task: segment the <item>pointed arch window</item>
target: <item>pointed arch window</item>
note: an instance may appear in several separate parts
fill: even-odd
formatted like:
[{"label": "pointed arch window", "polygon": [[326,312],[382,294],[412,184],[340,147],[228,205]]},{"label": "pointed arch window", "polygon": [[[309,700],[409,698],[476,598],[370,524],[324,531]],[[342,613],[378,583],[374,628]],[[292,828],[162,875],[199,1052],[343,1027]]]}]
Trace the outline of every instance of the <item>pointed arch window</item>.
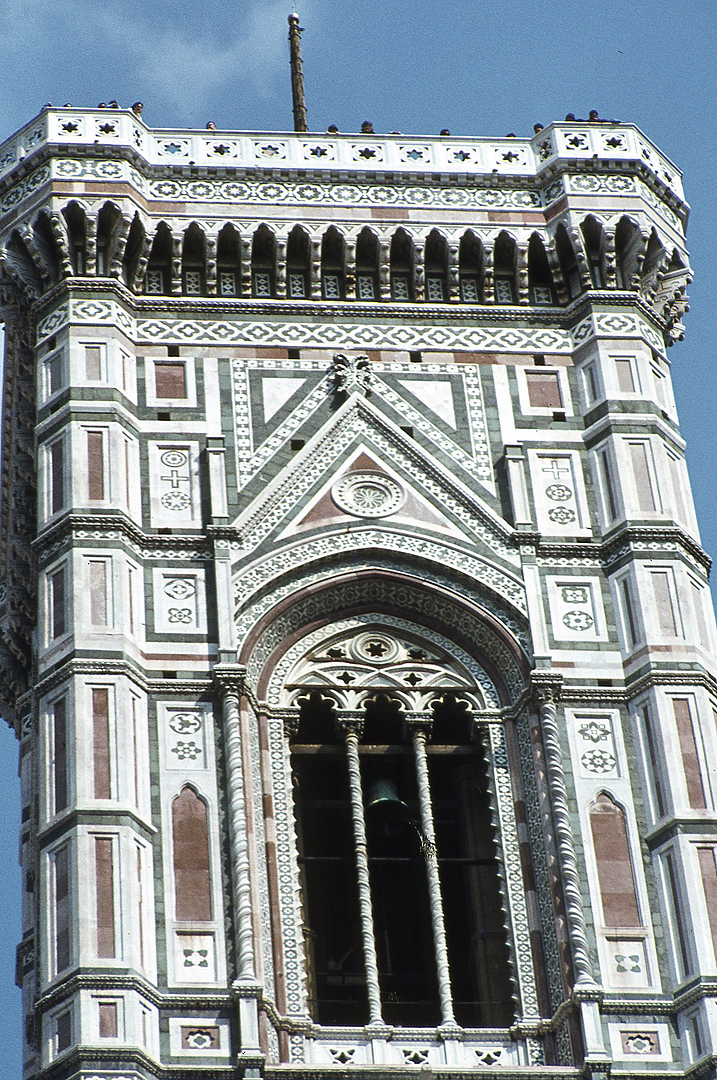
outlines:
[{"label": "pointed arch window", "polygon": [[461,300],[465,303],[483,303],[483,284],[484,264],[483,249],[480,239],[470,230],[461,237],[459,248],[459,272],[460,294]]},{"label": "pointed arch window", "polygon": [[371,301],[380,299],[379,280],[379,243],[376,234],[366,226],[358,236],[356,247],[356,298],[361,301]]},{"label": "pointed arch window", "polygon": [[[309,684],[293,690],[302,707],[291,745],[310,1006],[314,1020],[323,1025],[360,1026],[379,1019],[407,1027],[433,1027],[454,1019],[466,1027],[509,1026],[515,1015],[488,778],[488,754],[474,737],[473,721],[467,703],[447,690],[437,690],[434,703],[422,722],[407,724],[398,697],[375,689],[364,697],[363,708],[346,716],[327,686],[327,678],[343,689],[379,683],[409,686],[452,681],[428,652],[416,643],[395,641],[382,633],[365,633],[327,650],[322,673],[300,672]],[[480,690],[468,695],[480,702]]]},{"label": "pointed arch window", "polygon": [[122,223],[122,216],[120,210],[111,203],[106,203],[99,212],[97,223],[96,250],[96,276],[109,276],[115,248]]},{"label": "pointed arch window", "polygon": [[503,231],[496,240],[494,250],[494,280],[495,300],[496,304],[514,304],[517,299],[516,274],[517,268],[517,247],[514,239]]},{"label": "pointed arch window", "polygon": [[207,922],[212,920],[212,909],[207,812],[207,805],[190,786],[185,786],[172,803],[173,862],[175,886],[175,916],[178,921]]},{"label": "pointed arch window", "polygon": [[252,245],[252,288],[253,296],[257,298],[268,298],[276,296],[276,239],[274,234],[267,226],[261,224],[254,234]]},{"label": "pointed arch window", "polygon": [[391,298],[395,301],[413,301],[415,297],[414,288],[415,266],[415,250],[412,237],[401,227],[395,234],[391,242],[390,259]]},{"label": "pointed arch window", "polygon": [[432,230],[426,241],[424,259],[426,287],[426,301],[431,302],[445,302],[448,298],[448,246],[445,238],[436,230]]},{"label": "pointed arch window", "polygon": [[172,252],[172,235],[167,223],[160,222],[157,228],[150,251],[145,277],[145,293],[153,295],[168,294],[171,280]]},{"label": "pointed arch window", "polygon": [[185,295],[192,296],[200,296],[206,293],[206,239],[203,232],[196,223],[192,223],[185,232],[184,237],[182,255],[182,290]]},{"label": "pointed arch window", "polygon": [[344,237],[335,226],[331,226],[323,236],[321,250],[321,267],[322,297],[327,300],[339,300],[345,298],[345,246]]},{"label": "pointed arch window", "polygon": [[287,294],[290,299],[307,299],[310,295],[310,242],[308,233],[299,226],[295,226],[289,235],[287,246],[287,261],[286,265],[287,283]]},{"label": "pointed arch window", "polygon": [[545,248],[542,239],[536,234],[532,234],[528,246],[528,277],[530,300],[532,304],[540,306],[551,305],[555,303],[555,291],[552,273]]},{"label": "pointed arch window", "polygon": [[237,297],[240,293],[241,267],[241,247],[239,234],[231,223],[227,223],[220,231],[217,242],[217,274],[218,294],[223,297]]},{"label": "pointed arch window", "polygon": [[70,249],[70,257],[73,273],[78,276],[83,276],[86,270],[87,223],[85,210],[76,202],[71,202],[62,212],[65,219]]}]

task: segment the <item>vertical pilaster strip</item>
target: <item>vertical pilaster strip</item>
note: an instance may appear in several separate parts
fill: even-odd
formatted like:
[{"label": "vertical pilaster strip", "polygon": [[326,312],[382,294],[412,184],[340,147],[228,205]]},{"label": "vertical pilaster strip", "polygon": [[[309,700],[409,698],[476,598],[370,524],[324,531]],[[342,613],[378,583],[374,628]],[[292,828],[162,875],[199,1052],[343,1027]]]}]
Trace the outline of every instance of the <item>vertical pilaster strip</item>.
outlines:
[{"label": "vertical pilaster strip", "polygon": [[369,1007],[369,1024],[382,1024],[379,980],[369,876],[367,842],[364,815],[358,748],[358,736],[355,730],[344,727],[343,731],[346,745],[357,874],[364,957],[366,970]]},{"label": "vertical pilaster strip", "polygon": [[447,948],[435,835],[425,743],[426,735],[422,728],[413,731],[413,742],[423,837],[422,844],[425,859],[428,882],[430,907],[436,960],[439,992],[443,1024],[455,1024],[452,999]]},{"label": "vertical pilaster strip", "polygon": [[260,1058],[258,1014],[257,1003],[261,989],[257,982],[255,971],[250,879],[247,834],[247,816],[240,728],[240,697],[245,691],[246,668],[228,664],[215,666],[214,678],[222,703],[229,817],[232,891],[238,976],[233,988],[237,994],[242,1045],[242,1059]]}]

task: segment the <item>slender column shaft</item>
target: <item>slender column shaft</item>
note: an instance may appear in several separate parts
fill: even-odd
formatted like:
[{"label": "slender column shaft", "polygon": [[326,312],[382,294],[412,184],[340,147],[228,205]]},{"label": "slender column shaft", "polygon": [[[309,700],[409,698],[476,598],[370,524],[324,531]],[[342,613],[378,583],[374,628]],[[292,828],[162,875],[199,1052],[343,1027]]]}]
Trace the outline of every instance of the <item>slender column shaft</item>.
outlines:
[{"label": "slender column shaft", "polygon": [[369,1004],[370,1023],[376,1024],[382,1023],[380,992],[369,875],[367,845],[358,749],[358,735],[349,729],[345,734],[349,778],[355,854],[358,881],[360,912]]},{"label": "slender column shaft", "polygon": [[246,826],[246,807],[239,720],[239,693],[234,689],[227,689],[222,696],[229,804],[232,883],[235,912],[235,925],[237,943],[238,973],[240,979],[255,979],[252,922],[250,878]]},{"label": "slender column shaft", "polygon": [[419,729],[413,732],[413,740],[422,829],[424,837],[424,851],[428,882],[430,906],[443,1024],[455,1023],[452,1000],[446,938],[435,839],[435,835],[425,743],[425,732]]}]

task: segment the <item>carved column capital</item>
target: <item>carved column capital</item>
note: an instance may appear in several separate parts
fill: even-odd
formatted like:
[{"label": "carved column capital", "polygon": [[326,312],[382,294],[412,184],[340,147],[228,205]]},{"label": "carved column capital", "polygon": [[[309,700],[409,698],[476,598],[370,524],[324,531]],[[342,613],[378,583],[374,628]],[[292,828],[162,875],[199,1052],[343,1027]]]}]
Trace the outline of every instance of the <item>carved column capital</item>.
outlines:
[{"label": "carved column capital", "polygon": [[551,705],[555,706],[559,703],[563,681],[563,675],[553,671],[536,669],[531,672],[530,679],[531,697],[537,708],[546,705]]},{"label": "carved column capital", "polygon": [[213,670],[213,686],[223,699],[230,695],[237,697],[247,693],[246,667],[238,664],[216,664]]}]

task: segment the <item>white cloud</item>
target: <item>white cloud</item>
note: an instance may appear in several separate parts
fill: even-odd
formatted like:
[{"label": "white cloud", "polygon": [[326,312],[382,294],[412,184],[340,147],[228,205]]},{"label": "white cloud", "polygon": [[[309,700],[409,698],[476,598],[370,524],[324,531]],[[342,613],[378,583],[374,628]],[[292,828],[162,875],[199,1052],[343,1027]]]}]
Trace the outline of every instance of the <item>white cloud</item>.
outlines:
[{"label": "white cloud", "polygon": [[[197,122],[196,118],[229,95],[237,105],[272,97],[288,78],[287,16],[291,6],[287,0],[249,0],[240,7],[225,0],[207,0],[201,5],[180,0],[150,4],[139,0],[119,0],[110,4],[96,0],[54,0],[50,15],[46,0],[0,0],[0,55],[4,55],[8,78],[0,91],[0,110],[8,111],[12,103],[32,93],[57,97],[76,97],[75,104],[95,104],[79,97],[96,93],[101,82],[105,96],[116,96],[126,106],[134,95],[154,105],[152,112],[168,114],[174,123]],[[301,11],[305,18],[320,5],[321,0],[302,0]]]}]

